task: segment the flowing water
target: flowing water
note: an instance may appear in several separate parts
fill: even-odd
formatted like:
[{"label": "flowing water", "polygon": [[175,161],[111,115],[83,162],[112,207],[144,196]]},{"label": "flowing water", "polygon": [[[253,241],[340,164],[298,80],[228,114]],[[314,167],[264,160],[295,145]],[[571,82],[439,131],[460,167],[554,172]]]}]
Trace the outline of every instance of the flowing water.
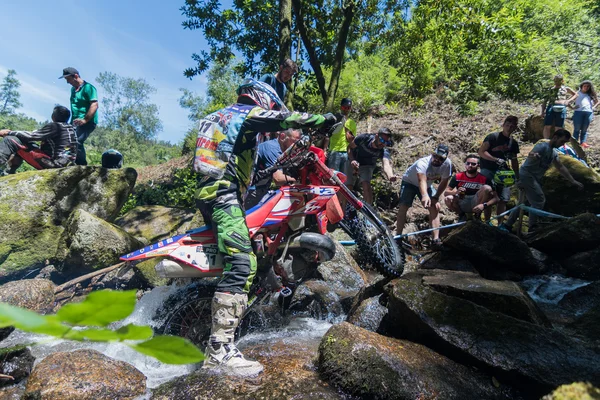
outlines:
[{"label": "flowing water", "polygon": [[[154,388],[179,376],[189,374],[197,368],[193,365],[170,365],[161,363],[155,359],[141,354],[120,343],[98,343],[69,341],[51,338],[43,335],[36,335],[16,330],[1,344],[5,347],[21,344],[36,342],[37,344],[31,347],[31,352],[37,363],[50,354],[57,352],[71,351],[79,349],[94,349],[112,358],[126,362],[133,365],[147,377],[147,388]],[[282,327],[249,334],[241,338],[238,344],[241,349],[260,343],[268,342],[276,339],[292,343],[296,342],[309,343],[316,348],[321,338],[331,326],[331,322],[299,317],[292,318],[288,324]],[[156,288],[146,294],[139,300],[133,313],[126,319],[111,327],[116,328],[126,324],[147,325],[157,327],[163,321],[156,321],[152,319],[165,300],[180,288],[174,286]]]},{"label": "flowing water", "polygon": [[528,293],[533,300],[540,303],[558,304],[566,294],[578,288],[588,285],[591,282],[578,279],[565,277],[560,275],[541,275],[527,278],[522,281],[521,285]]}]

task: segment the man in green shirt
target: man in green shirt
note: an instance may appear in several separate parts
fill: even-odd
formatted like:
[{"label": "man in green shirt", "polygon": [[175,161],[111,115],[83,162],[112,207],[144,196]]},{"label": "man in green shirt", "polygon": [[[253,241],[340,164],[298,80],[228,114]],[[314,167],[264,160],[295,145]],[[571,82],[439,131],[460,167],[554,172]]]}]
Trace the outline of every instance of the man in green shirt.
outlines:
[{"label": "man in green shirt", "polygon": [[328,167],[338,171],[345,172],[348,161],[348,155],[347,150],[349,143],[353,142],[356,135],[356,130],[357,126],[356,122],[348,117],[352,109],[352,100],[348,98],[344,98],[341,102],[340,109],[340,113],[335,115],[337,120],[342,122],[336,124],[337,127],[330,138],[325,138],[324,148],[329,150],[327,162]]},{"label": "man in green shirt", "polygon": [[63,69],[63,75],[58,78],[63,78],[72,86],[70,99],[71,109],[71,123],[76,129],[78,144],[78,148],[76,162],[77,165],[87,165],[86,154],[84,146],[84,142],[94,130],[98,122],[98,98],[96,88],[92,85],[81,78],[77,69],[71,67]]}]

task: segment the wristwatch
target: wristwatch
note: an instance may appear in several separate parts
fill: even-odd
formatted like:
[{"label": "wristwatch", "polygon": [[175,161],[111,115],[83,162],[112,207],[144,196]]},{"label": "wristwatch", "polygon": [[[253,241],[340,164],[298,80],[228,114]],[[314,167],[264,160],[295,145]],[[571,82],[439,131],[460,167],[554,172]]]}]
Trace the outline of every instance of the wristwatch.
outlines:
[{"label": "wristwatch", "polygon": [[483,205],[484,209],[487,208],[487,202],[484,202]]}]

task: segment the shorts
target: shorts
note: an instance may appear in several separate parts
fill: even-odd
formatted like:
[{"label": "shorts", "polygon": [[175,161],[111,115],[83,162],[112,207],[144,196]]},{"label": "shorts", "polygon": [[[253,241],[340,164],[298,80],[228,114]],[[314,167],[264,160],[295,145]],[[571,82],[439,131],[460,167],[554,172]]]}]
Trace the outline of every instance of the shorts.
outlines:
[{"label": "shorts", "polygon": [[340,152],[334,151],[329,154],[327,161],[327,165],[328,167],[337,171],[344,172],[344,174],[347,169],[348,159],[348,152]]},{"label": "shorts", "polygon": [[564,128],[564,122],[566,118],[567,112],[567,107],[564,108],[562,112],[554,112],[551,104],[550,106],[547,107],[546,112],[544,119],[544,126],[553,125],[557,128]]},{"label": "shorts", "polygon": [[[372,180],[375,167],[374,165],[360,165],[358,171],[359,181],[364,181],[369,182]],[[354,174],[354,169],[349,161],[346,165],[346,172],[347,178],[346,183],[345,181],[346,186],[353,186],[356,181],[356,178]]]},{"label": "shorts", "polygon": [[[506,187],[500,184],[496,184],[495,190],[501,202],[509,202],[511,193],[510,187]],[[488,169],[482,168],[479,172],[491,181],[493,181],[496,171],[492,171]]]},{"label": "shorts", "polygon": [[476,193],[475,195],[467,195],[462,198],[463,199],[459,198],[458,203],[459,209],[464,213],[472,213],[473,208],[478,205],[477,197]]},{"label": "shorts", "polygon": [[[412,206],[415,196],[419,196],[418,197],[420,201],[422,197],[419,188],[416,186],[407,182],[403,181],[401,185],[400,194],[400,203],[408,206]],[[427,190],[429,197],[432,197],[436,192],[431,185]]]}]

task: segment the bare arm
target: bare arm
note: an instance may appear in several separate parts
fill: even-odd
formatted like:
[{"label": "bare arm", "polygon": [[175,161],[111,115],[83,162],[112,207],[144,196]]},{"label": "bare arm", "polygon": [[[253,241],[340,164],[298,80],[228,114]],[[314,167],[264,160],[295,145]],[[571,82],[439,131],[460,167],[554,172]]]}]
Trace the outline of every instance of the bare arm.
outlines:
[{"label": "bare arm", "polygon": [[485,141],[481,144],[481,145],[478,151],[478,155],[482,158],[483,158],[489,161],[496,162],[498,159],[490,154],[488,151],[490,147],[490,146],[489,142]]},{"label": "bare arm", "polygon": [[557,157],[553,162],[554,165],[562,176],[566,179],[572,184],[582,190],[583,186],[584,185],[574,179],[567,168],[560,162]]},{"label": "bare arm", "polygon": [[519,163],[517,158],[516,157],[511,159],[511,167],[515,174],[515,178],[518,179],[519,179]]},{"label": "bare arm", "polygon": [[396,176],[394,175],[393,170],[390,159],[386,158],[383,158],[382,162],[383,166],[383,171],[386,178],[391,181],[395,181],[396,180]]},{"label": "bare arm", "polygon": [[285,175],[282,170],[278,170],[273,173],[272,178],[273,176],[273,181],[277,186],[281,186],[294,183],[296,182],[295,178]]},{"label": "bare arm", "polygon": [[93,101],[90,105],[90,107],[87,111],[83,119],[78,118],[78,119],[73,120],[73,125],[78,126],[84,125],[85,124],[92,120],[93,120],[95,114],[98,108],[98,103],[97,101]]}]

